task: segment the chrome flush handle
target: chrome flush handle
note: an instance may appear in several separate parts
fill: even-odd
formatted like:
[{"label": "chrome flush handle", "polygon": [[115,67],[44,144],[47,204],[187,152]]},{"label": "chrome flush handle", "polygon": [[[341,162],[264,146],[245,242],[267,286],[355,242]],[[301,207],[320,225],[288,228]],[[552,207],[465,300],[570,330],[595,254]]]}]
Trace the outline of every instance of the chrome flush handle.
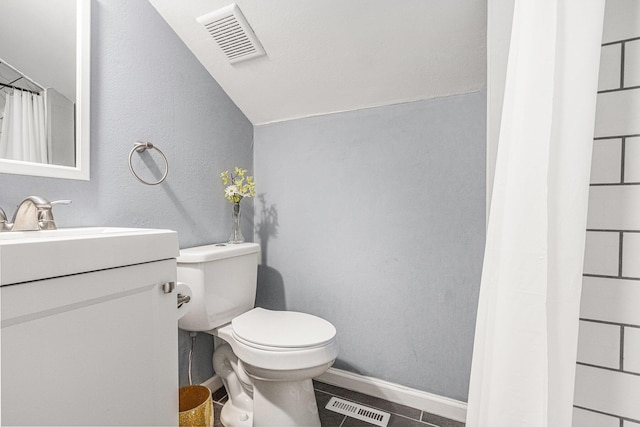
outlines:
[{"label": "chrome flush handle", "polygon": [[166,282],[162,284],[162,287],[163,293],[167,294],[173,292],[176,288],[176,283],[172,281],[168,282]]}]

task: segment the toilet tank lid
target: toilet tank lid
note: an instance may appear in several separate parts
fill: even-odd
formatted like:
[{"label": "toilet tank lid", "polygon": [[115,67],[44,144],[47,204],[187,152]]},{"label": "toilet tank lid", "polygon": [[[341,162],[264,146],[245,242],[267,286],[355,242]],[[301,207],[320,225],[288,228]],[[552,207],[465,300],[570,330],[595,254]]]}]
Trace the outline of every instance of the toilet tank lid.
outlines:
[{"label": "toilet tank lid", "polygon": [[199,263],[206,262],[243,255],[260,252],[260,246],[256,243],[243,243],[237,244],[220,243],[183,249],[181,249],[179,257],[177,259],[178,264],[183,263]]}]

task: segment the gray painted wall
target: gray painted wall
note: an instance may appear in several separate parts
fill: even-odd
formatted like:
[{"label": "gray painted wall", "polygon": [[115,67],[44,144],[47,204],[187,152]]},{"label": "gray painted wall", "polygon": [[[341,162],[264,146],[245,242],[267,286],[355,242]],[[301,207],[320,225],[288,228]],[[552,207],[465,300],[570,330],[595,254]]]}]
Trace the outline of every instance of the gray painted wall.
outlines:
[{"label": "gray painted wall", "polygon": [[[16,205],[27,195],[39,195],[50,200],[73,199],[73,205],[55,207],[55,216],[59,226],[113,226],[164,228],[178,230],[181,248],[226,240],[231,226],[230,205],[224,198],[218,173],[235,165],[251,167],[253,129],[251,124],[146,0],[94,0],[92,4],[91,181],[85,182],[0,174],[0,204],[11,216]],[[162,149],[169,159],[171,169],[166,182],[154,187],[142,185],[131,176],[127,164],[127,156],[134,142],[139,139],[152,142]],[[202,381],[212,375],[211,360],[211,337],[200,334],[197,340],[197,351],[194,369],[194,381]],[[190,343],[188,334],[180,333],[181,384],[186,382],[186,356]],[[245,215],[245,235],[251,236],[251,215]],[[136,169],[150,179],[143,162]],[[151,157],[151,167],[160,159]],[[244,208],[252,209],[249,202]]]},{"label": "gray painted wall", "polygon": [[254,129],[254,163],[259,197],[255,203],[255,231],[263,249],[263,263],[259,271],[258,305],[268,308],[297,310],[318,315],[331,321],[338,330],[340,354],[335,367],[464,401],[467,397],[485,230],[485,128],[486,96],[483,92],[258,126]]}]

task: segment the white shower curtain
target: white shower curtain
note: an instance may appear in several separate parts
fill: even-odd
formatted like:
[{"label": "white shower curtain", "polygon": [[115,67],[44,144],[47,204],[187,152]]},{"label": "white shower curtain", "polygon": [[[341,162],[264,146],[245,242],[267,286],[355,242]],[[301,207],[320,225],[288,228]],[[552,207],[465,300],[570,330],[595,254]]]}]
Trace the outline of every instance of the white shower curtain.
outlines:
[{"label": "white shower curtain", "polygon": [[515,5],[497,159],[478,310],[467,416],[467,427],[571,427],[579,312],[590,169],[604,4],[604,0],[515,0]]},{"label": "white shower curtain", "polygon": [[12,94],[7,94],[0,138],[0,158],[42,163],[48,163],[48,154],[45,117],[45,105],[43,96],[20,90],[14,90]]}]

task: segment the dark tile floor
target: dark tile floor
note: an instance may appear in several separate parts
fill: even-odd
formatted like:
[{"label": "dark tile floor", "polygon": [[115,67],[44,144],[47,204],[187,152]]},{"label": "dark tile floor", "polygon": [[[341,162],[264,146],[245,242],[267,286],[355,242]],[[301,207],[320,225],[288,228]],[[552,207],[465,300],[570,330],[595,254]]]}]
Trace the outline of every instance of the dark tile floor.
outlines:
[{"label": "dark tile floor", "polygon": [[[388,427],[464,427],[464,423],[448,419],[413,408],[338,387],[320,382],[314,381],[314,386],[322,427],[359,427],[374,426],[372,424],[327,410],[325,407],[332,396],[338,397],[387,412],[391,414]],[[223,427],[219,420],[219,415],[223,405],[227,400],[226,390],[222,388],[213,393],[215,417],[214,427]]]}]

